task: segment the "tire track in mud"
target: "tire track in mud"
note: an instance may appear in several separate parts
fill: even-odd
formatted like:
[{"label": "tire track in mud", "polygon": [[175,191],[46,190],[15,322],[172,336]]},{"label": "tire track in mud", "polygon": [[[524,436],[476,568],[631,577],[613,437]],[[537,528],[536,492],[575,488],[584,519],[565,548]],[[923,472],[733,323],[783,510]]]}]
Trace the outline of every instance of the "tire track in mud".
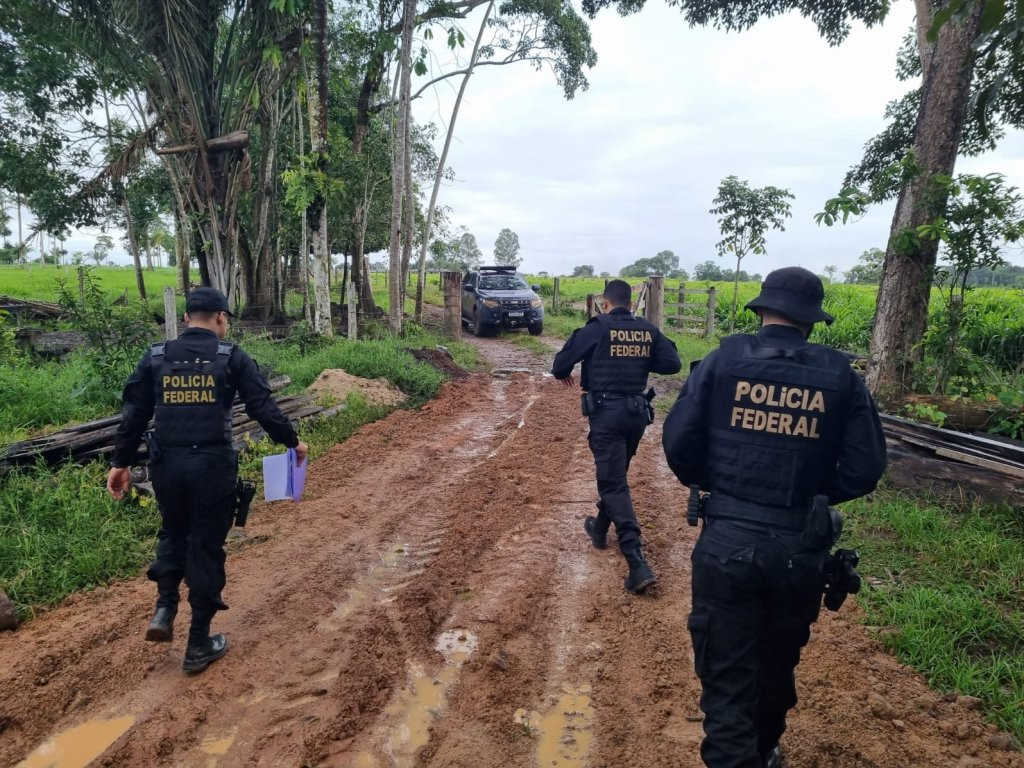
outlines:
[{"label": "tire track in mud", "polygon": [[[540,375],[549,363],[501,340],[474,340],[484,354],[507,373],[446,385],[439,397],[417,412],[401,411],[361,430],[314,464],[307,502],[254,509],[249,539],[231,546],[227,600],[235,606],[215,621],[232,641],[232,653],[201,675],[189,679],[179,671],[188,610],[179,617],[179,637],[170,647],[147,644],[140,638],[153,603],[153,587],[140,578],[76,598],[0,640],[0,765],[14,764],[49,736],[87,722],[107,722],[97,764],[132,767],[337,766],[360,768],[620,768],[625,765],[699,767],[699,692],[685,620],[689,607],[690,556],[697,531],[685,525],[685,494],[664,464],[658,424],[644,438],[630,476],[648,554],[660,580],[656,596],[627,596],[621,588],[626,567],[611,536],[607,552],[593,550],[581,527],[597,496],[577,395]],[[839,615],[822,615],[798,673],[801,700],[783,742],[790,768],[886,768],[966,766],[1022,768],[1021,755],[990,749],[979,715],[929,692],[920,677],[901,667],[856,622],[852,602]],[[894,703],[900,725],[872,716],[868,700],[877,694]]]}]

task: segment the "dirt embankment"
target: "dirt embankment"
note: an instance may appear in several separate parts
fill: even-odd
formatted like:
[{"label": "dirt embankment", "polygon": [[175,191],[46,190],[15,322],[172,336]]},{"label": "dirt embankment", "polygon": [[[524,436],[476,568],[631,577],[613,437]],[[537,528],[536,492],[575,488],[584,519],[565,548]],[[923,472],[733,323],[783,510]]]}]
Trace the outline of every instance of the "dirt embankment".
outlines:
[{"label": "dirt embankment", "polygon": [[[501,344],[500,368],[525,371],[473,377],[446,386],[440,397],[417,412],[401,411],[365,428],[313,465],[307,500],[254,508],[246,541],[232,547],[226,600],[233,607],[214,622],[233,644],[227,657],[196,678],[179,670],[189,612],[184,605],[174,644],[146,644],[141,636],[153,604],[153,588],[141,578],[74,598],[13,634],[0,635],[0,765],[16,764],[49,738],[86,724],[75,738],[99,734],[96,766],[325,766],[445,768],[699,766],[699,694],[685,622],[689,599],[689,556],[696,533],[684,521],[685,496],[664,465],[657,427],[645,438],[630,478],[660,586],[654,597],[629,597],[622,592],[623,562],[614,550],[594,552],[582,532],[581,519],[594,508],[593,470],[575,394],[539,373],[548,364],[497,340],[487,340],[482,350]],[[973,703],[940,700],[915,673],[893,661],[852,615],[852,603],[840,615],[823,614],[799,671],[801,700],[783,742],[790,768],[1024,767],[1022,754],[996,749]]]}]

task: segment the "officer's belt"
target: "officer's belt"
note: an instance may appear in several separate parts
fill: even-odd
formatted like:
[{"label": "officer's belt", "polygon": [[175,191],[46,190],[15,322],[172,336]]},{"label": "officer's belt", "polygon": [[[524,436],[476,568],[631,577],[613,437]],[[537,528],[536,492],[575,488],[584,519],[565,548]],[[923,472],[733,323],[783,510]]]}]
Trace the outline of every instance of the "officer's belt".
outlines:
[{"label": "officer's belt", "polygon": [[600,400],[617,400],[635,397],[643,397],[643,392],[628,393],[624,392],[602,391],[591,391],[590,394]]},{"label": "officer's belt", "polygon": [[805,529],[809,507],[807,503],[789,507],[779,507],[760,504],[740,499],[721,493],[711,493],[707,499],[704,511],[707,519],[722,519],[749,522],[800,532]]}]

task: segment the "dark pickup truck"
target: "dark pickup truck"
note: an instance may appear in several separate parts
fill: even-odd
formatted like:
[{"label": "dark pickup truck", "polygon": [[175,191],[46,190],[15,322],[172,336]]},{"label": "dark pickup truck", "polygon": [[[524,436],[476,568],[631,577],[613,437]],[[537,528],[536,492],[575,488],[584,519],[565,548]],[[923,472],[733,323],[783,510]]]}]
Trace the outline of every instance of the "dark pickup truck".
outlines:
[{"label": "dark pickup truck", "polygon": [[538,294],[539,286],[529,284],[511,267],[494,266],[478,268],[465,274],[462,285],[461,310],[463,324],[471,328],[477,336],[485,336],[505,328],[527,328],[531,335],[541,335],[543,328],[544,312],[542,300]]}]

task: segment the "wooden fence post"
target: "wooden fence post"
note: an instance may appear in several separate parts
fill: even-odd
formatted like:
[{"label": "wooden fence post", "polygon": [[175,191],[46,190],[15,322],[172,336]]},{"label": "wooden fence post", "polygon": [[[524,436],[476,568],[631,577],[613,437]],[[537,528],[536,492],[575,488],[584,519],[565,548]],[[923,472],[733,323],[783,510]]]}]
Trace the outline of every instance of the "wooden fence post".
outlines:
[{"label": "wooden fence post", "polygon": [[444,332],[449,338],[457,340],[461,338],[461,274],[456,271],[442,271],[441,276],[441,282],[443,287],[444,301]]},{"label": "wooden fence post", "polygon": [[707,311],[707,321],[705,334],[706,338],[710,339],[714,336],[715,326],[716,294],[716,288],[713,286],[708,288]]},{"label": "wooden fence post", "polygon": [[556,276],[553,280],[553,282],[552,313],[557,312],[559,303],[560,282],[560,278]]},{"label": "wooden fence post", "polygon": [[80,265],[77,269],[79,297],[80,301],[84,306],[85,298],[85,268]]},{"label": "wooden fence post", "polygon": [[646,314],[647,320],[657,327],[659,330],[663,328],[664,306],[664,278],[661,276],[651,276],[648,280],[649,287]]},{"label": "wooden fence post", "polygon": [[349,340],[357,340],[357,308],[356,293],[354,283],[350,280],[347,285],[347,297],[348,335]]},{"label": "wooden fence post", "polygon": [[678,290],[678,304],[677,313],[679,316],[679,322],[682,327],[684,324],[684,315],[685,309],[684,305],[687,296],[685,284],[684,282],[680,282]]},{"label": "wooden fence post", "polygon": [[586,305],[586,315],[588,320],[600,313],[599,307],[597,303],[597,298],[595,294],[587,294]]},{"label": "wooden fence post", "polygon": [[165,286],[164,291],[164,319],[165,340],[175,340],[178,336],[178,331],[176,311],[176,303],[173,288],[170,286]]}]

